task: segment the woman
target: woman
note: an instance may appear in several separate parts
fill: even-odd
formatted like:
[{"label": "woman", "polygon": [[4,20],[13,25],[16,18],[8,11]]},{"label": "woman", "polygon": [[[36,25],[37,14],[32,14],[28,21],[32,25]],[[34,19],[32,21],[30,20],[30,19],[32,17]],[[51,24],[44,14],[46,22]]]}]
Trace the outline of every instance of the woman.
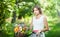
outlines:
[{"label": "woman", "polygon": [[36,5],[33,9],[34,15],[36,16],[33,16],[30,27],[31,30],[33,27],[33,32],[31,36],[29,37],[45,37],[45,36],[44,32],[49,30],[48,25],[47,19],[46,18],[42,13],[41,8],[37,6]]}]

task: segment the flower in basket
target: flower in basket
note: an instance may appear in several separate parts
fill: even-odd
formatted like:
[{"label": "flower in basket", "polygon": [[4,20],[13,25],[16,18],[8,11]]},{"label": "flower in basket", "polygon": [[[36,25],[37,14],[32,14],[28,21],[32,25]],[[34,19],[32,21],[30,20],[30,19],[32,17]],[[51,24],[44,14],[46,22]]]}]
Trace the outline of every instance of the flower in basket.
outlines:
[{"label": "flower in basket", "polygon": [[14,31],[16,34],[19,30],[19,27],[17,25],[14,29]]},{"label": "flower in basket", "polygon": [[23,27],[21,32],[24,33],[25,33],[26,29],[26,27]]},{"label": "flower in basket", "polygon": [[22,27],[18,25],[18,26],[15,27],[14,30],[15,33],[20,32],[22,31]]}]

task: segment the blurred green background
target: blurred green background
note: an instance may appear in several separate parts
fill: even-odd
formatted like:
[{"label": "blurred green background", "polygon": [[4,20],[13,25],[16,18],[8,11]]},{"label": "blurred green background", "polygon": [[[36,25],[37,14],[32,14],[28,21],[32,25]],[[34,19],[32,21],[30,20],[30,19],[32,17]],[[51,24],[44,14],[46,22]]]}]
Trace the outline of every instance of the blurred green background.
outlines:
[{"label": "blurred green background", "polygon": [[[32,8],[33,10],[33,8],[36,4],[40,6],[42,9],[43,14],[47,16],[48,23],[49,27],[49,31],[45,32],[46,37],[60,37],[60,0],[0,0],[0,37],[14,37],[14,28],[15,24],[18,24],[22,22],[26,23],[26,26],[30,27],[28,26],[30,26],[29,21],[30,23],[31,18],[33,15]],[[27,31],[28,33],[26,34],[29,34],[29,31]]]}]

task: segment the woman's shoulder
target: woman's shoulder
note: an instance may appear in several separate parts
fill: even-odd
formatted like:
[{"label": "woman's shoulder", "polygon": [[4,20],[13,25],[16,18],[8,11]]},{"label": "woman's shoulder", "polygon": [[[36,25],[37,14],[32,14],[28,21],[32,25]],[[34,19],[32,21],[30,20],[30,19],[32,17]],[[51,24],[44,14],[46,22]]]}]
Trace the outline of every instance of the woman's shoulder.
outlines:
[{"label": "woman's shoulder", "polygon": [[32,16],[32,18],[35,18],[35,16]]},{"label": "woman's shoulder", "polygon": [[47,16],[45,15],[43,15],[43,20],[47,20]]},{"label": "woman's shoulder", "polygon": [[45,18],[47,18],[47,16],[45,15],[41,15]]},{"label": "woman's shoulder", "polygon": [[42,15],[43,19],[47,19],[47,16],[46,15]]}]

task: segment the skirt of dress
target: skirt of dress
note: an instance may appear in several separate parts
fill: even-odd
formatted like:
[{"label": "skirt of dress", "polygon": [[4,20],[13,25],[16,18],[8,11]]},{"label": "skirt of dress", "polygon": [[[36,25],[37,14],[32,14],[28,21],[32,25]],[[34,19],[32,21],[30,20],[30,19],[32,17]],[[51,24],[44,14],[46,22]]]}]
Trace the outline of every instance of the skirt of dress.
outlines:
[{"label": "skirt of dress", "polygon": [[45,37],[45,36],[44,32],[39,33],[38,35],[35,33],[33,33],[29,36],[32,37]]}]

